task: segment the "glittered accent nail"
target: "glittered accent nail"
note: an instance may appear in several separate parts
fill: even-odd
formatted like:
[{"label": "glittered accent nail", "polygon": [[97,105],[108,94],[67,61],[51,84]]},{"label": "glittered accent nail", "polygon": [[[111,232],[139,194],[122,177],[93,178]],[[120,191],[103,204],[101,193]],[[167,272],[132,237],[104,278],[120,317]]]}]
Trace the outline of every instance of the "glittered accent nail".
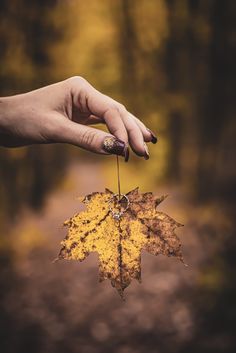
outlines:
[{"label": "glittered accent nail", "polygon": [[157,136],[149,129],[147,129],[148,131],[151,135],[151,142],[154,144],[156,144],[158,140]]},{"label": "glittered accent nail", "polygon": [[116,137],[108,136],[110,137],[106,137],[103,142],[103,150],[106,152],[113,154],[120,155],[125,157],[125,161],[127,161],[129,156],[129,150],[127,145],[121,140],[116,138]]}]

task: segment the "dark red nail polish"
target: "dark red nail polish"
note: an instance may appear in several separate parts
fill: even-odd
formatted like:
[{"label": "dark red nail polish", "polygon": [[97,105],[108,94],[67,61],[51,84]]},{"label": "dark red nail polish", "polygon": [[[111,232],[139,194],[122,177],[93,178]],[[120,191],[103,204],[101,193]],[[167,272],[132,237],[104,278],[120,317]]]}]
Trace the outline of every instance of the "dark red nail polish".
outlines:
[{"label": "dark red nail polish", "polygon": [[126,162],[128,162],[129,158],[129,148],[126,144],[125,149],[124,155],[125,161]]},{"label": "dark red nail polish", "polygon": [[157,136],[149,129],[147,129],[148,131],[151,135],[151,142],[154,144],[156,144],[158,140]]},{"label": "dark red nail polish", "polygon": [[129,157],[129,152],[128,147],[125,143],[125,142],[117,138],[112,136],[109,136],[105,138],[103,142],[103,147],[102,147],[104,151],[109,153],[123,156],[125,159],[125,161],[127,161]]}]

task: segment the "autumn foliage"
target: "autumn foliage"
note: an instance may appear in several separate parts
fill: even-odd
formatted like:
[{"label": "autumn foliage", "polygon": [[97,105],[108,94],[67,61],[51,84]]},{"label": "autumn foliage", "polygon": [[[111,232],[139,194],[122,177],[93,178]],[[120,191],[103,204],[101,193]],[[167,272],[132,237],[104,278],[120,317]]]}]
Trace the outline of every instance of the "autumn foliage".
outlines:
[{"label": "autumn foliage", "polygon": [[87,210],[76,215],[64,223],[69,227],[68,234],[62,244],[62,248],[59,255],[59,259],[77,260],[82,261],[92,252],[97,252],[99,257],[99,265],[100,281],[106,279],[110,279],[113,286],[118,290],[119,294],[123,297],[123,291],[130,283],[133,278],[141,282],[141,251],[143,249],[154,255],[162,254],[168,256],[175,256],[183,262],[183,259],[180,248],[181,244],[174,230],[181,225],[164,213],[157,210],[157,207],[166,197],[155,197],[151,192],[143,193],[139,193],[137,187],[118,200],[120,207],[125,210],[120,213],[114,213],[118,207],[116,199],[119,197],[106,188],[104,193],[95,192],[83,198],[83,202],[86,203]]}]

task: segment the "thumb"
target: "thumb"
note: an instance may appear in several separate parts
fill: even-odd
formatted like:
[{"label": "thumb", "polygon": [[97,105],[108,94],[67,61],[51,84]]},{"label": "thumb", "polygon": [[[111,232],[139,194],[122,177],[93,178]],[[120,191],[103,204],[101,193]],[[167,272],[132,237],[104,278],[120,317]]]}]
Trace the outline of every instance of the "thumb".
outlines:
[{"label": "thumb", "polygon": [[57,139],[58,142],[68,143],[82,148],[89,151],[96,153],[103,154],[114,154],[123,156],[125,159],[125,161],[128,161],[129,155],[129,149],[127,144],[123,141],[110,134],[98,129],[80,124],[74,122],[69,120],[66,120],[63,127],[61,127],[61,131]]}]

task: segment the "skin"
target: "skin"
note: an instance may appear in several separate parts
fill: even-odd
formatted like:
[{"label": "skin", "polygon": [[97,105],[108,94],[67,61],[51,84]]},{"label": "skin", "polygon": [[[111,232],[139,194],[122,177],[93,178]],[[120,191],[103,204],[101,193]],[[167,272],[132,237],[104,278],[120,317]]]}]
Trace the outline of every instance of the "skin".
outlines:
[{"label": "skin", "polygon": [[[105,138],[112,135],[128,144],[137,155],[145,158],[149,156],[145,142],[153,142],[153,135],[141,121],[125,109],[123,105],[111,98],[101,93],[82,77],[72,77],[65,80],[30,92],[9,97],[0,98],[0,146],[9,147],[18,147],[33,144],[62,143],[68,143],[96,153],[109,154],[103,150],[103,142]],[[110,132],[105,132],[90,126],[99,123],[105,123]]]}]

